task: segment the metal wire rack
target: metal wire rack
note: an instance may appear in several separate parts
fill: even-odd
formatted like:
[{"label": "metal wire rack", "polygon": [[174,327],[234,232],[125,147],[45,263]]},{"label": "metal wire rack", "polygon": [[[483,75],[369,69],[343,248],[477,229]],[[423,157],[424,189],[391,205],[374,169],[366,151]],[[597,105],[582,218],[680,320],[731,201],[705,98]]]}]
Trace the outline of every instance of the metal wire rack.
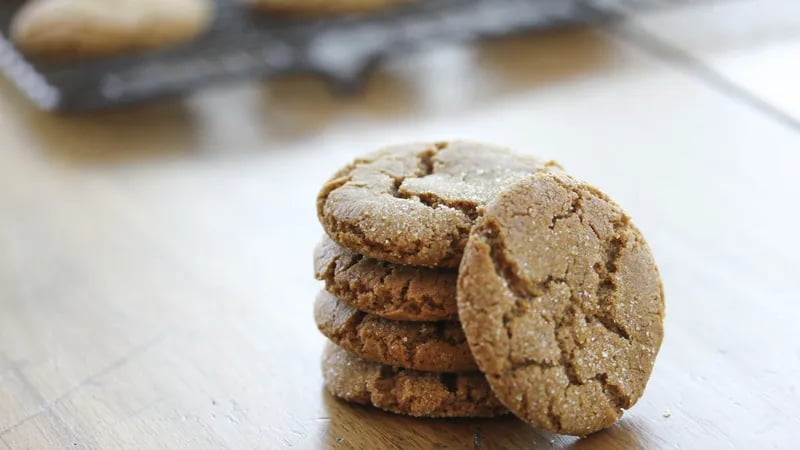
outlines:
[{"label": "metal wire rack", "polygon": [[101,108],[184,92],[212,82],[233,78],[266,77],[289,72],[313,72],[327,77],[342,89],[357,89],[367,70],[380,58],[395,52],[445,41],[466,41],[574,23],[596,22],[618,16],[628,8],[658,7],[692,0],[425,0],[375,14],[317,19],[277,19],[258,14],[231,0],[215,0],[215,19],[208,31],[192,43],[178,47],[87,62],[58,63],[30,60],[17,51],[7,36],[11,18],[23,1],[0,1],[0,70],[40,107],[49,110],[84,110]]}]

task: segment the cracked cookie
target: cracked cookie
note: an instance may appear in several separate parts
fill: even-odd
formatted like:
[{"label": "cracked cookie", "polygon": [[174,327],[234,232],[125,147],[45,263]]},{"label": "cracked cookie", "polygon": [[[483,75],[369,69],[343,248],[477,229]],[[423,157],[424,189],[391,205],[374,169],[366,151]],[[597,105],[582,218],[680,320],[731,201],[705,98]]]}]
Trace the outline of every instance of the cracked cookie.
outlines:
[{"label": "cracked cookie", "polygon": [[316,248],[314,255],[315,275],[317,279],[325,281],[327,291],[333,294],[341,301],[359,310],[391,320],[422,321],[457,320],[456,289],[457,271],[449,269],[428,268],[395,264],[363,256],[342,247],[326,236]]},{"label": "cracked cookie", "polygon": [[372,406],[391,412],[413,416],[438,418],[451,417],[492,417],[502,415],[508,412],[497,399],[480,373],[468,373],[464,374],[423,372],[395,367],[387,366],[365,360],[328,342],[322,358],[322,371],[326,387],[332,395],[353,402]]},{"label": "cracked cookie", "polygon": [[32,56],[55,59],[64,59],[106,56],[129,51],[136,51],[174,45],[194,38],[206,28],[212,17],[212,3],[208,0],[33,0],[24,4],[12,19],[11,34],[14,43],[25,53]]},{"label": "cracked cookie", "polygon": [[515,154],[507,149],[473,142],[457,141],[441,143],[420,143],[390,147],[355,161],[335,174],[323,187],[317,198],[318,216],[327,234],[340,245],[366,256],[395,263],[434,267],[458,267],[471,227],[485,205],[506,187],[535,173],[559,167],[554,163],[542,161],[534,157]]},{"label": "cracked cookie", "polygon": [[496,395],[515,415],[540,428],[558,433],[585,435],[612,425],[643,393],[663,337],[664,298],[659,274],[647,243],[622,210],[605,195],[593,187],[562,174],[538,174],[509,188],[491,202],[471,233],[460,268],[458,284],[459,315],[473,355]]},{"label": "cracked cookie", "polygon": [[315,303],[315,320],[320,331],[333,342],[365,359],[388,365],[424,371],[441,372],[456,372],[477,371],[476,366],[460,324],[453,321],[429,322],[404,322],[387,320],[357,310],[341,302],[328,292],[321,291]]}]

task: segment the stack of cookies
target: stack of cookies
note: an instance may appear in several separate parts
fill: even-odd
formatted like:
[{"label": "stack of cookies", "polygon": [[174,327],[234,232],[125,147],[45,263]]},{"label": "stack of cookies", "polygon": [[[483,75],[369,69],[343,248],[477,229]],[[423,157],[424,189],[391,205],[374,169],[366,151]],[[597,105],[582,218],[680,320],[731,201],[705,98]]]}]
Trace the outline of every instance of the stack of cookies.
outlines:
[{"label": "stack of cookies", "polygon": [[470,229],[479,209],[503,187],[549,166],[535,158],[516,156],[507,150],[471,143],[460,142],[445,144],[416,144],[389,148],[347,166],[326,183],[318,199],[318,214],[327,234],[314,252],[316,277],[325,281],[325,290],[318,295],[314,314],[319,330],[335,344],[326,351],[323,364],[327,386],[335,396],[400,413],[426,417],[491,416],[506,412],[478,370],[458,318],[456,298],[457,268]]},{"label": "stack of cookies", "polygon": [[566,175],[557,164],[471,141],[394,146],[355,161],[335,174],[322,188],[317,201],[318,214],[326,234],[314,254],[316,277],[326,283],[315,304],[315,319],[319,329],[330,341],[323,357],[323,373],[327,389],[336,397],[398,413],[422,417],[490,417],[510,411],[534,425],[550,431],[583,435],[612,425],[643,391],[662,337],[663,299],[658,273],[645,241],[621,210],[601,192]]}]

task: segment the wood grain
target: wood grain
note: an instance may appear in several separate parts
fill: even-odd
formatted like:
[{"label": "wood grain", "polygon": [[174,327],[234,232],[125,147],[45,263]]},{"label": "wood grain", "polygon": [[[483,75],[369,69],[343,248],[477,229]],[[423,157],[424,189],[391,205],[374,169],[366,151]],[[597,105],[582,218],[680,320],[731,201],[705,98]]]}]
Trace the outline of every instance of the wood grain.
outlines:
[{"label": "wood grain", "polygon": [[[721,88],[693,68],[698,61],[720,68],[713,49],[673,40],[669,44],[692,55],[692,60],[678,60],[634,38],[638,29],[659,37],[662,13],[603,28],[570,30],[494,41],[473,47],[448,46],[394,59],[370,79],[363,95],[346,99],[332,95],[318,79],[300,78],[216,87],[182,99],[89,115],[55,116],[37,112],[3,80],[0,87],[0,448],[610,448],[791,448],[800,419],[800,339],[796,279],[800,265],[798,221],[800,134],[795,126]],[[389,143],[456,137],[494,142],[561,161],[571,172],[596,184],[621,203],[649,239],[663,276],[667,298],[666,338],[644,398],[614,428],[581,440],[541,433],[512,418],[492,420],[416,420],[339,402],[323,392],[318,360],[324,341],[312,321],[312,302],[321,285],[312,278],[311,254],[322,232],[315,217],[314,198],[323,180],[354,156]],[[729,78],[760,101],[794,118],[799,85],[785,82],[779,95],[766,95],[756,67],[749,76]],[[685,20],[693,36],[720,36],[713,22]],[[779,15],[759,15],[756,7],[738,18],[742,27],[755,20],[763,30]],[[743,39],[727,46],[759,61],[759,44]],[[783,34],[770,43],[789,49],[800,41]],[[799,59],[771,60],[797,74]],[[719,14],[742,6],[717,6]]]}]

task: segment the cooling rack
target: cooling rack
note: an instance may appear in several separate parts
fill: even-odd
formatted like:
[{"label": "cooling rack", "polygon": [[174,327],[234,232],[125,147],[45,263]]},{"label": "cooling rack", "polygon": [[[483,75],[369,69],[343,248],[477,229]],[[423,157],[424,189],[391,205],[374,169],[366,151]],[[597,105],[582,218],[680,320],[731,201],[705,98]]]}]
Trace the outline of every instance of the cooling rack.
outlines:
[{"label": "cooling rack", "polygon": [[271,18],[252,11],[232,0],[215,0],[215,20],[207,32],[189,45],[98,60],[68,63],[55,63],[28,59],[15,48],[8,37],[9,22],[22,0],[0,1],[0,70],[40,107],[49,110],[89,110],[145,100],[159,96],[179,94],[216,81],[240,78],[265,77],[294,72],[316,73],[330,79],[334,87],[343,90],[356,90],[367,71],[381,58],[391,54],[441,42],[468,41],[578,23],[590,23],[618,17],[628,8],[639,8],[684,2],[688,0],[600,0],[593,2],[577,0],[424,0],[374,14],[318,19]]}]

